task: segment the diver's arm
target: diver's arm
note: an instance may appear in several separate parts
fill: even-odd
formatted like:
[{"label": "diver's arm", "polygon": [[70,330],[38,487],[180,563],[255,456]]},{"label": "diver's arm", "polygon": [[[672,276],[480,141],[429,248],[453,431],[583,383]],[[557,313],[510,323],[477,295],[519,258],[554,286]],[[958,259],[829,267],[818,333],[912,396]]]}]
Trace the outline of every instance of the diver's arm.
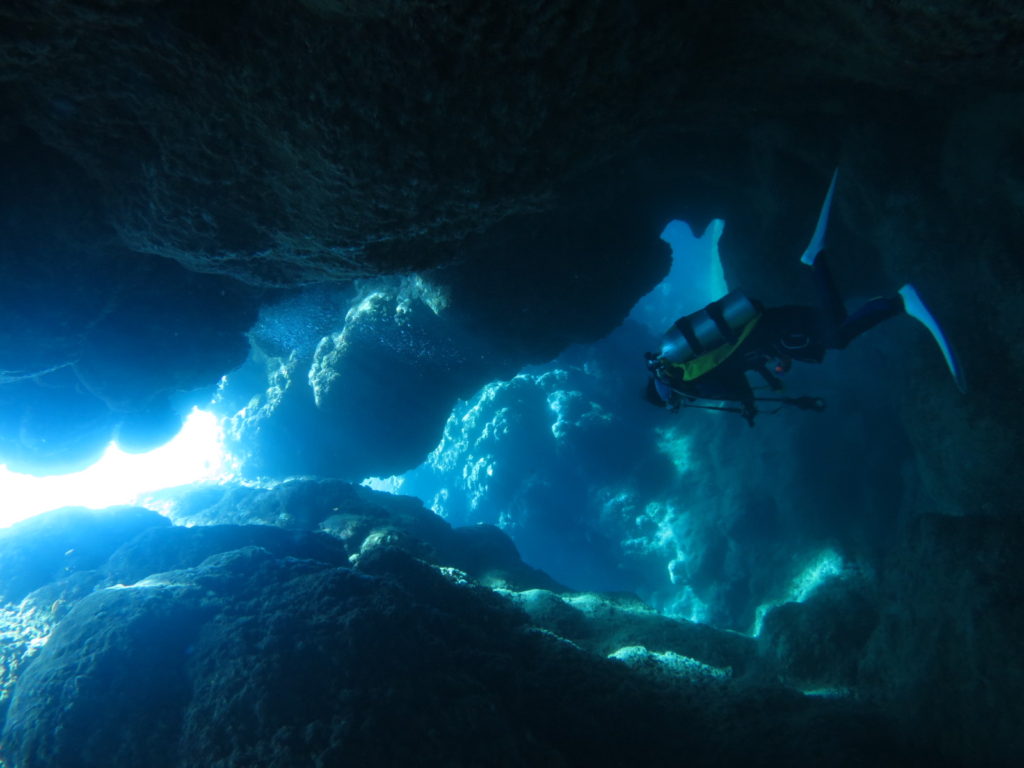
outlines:
[{"label": "diver's arm", "polygon": [[744,372],[740,372],[736,374],[735,385],[735,391],[737,395],[734,399],[740,402],[741,408],[741,414],[752,428],[754,425],[754,418],[757,413],[757,409],[753,390]]},{"label": "diver's arm", "polygon": [[766,364],[762,362],[754,369],[764,380],[767,385],[774,391],[781,391],[784,387],[782,380],[773,374],[768,368]]},{"label": "diver's arm", "polygon": [[666,405],[670,405],[674,399],[675,393],[670,383],[660,374],[653,376],[654,386],[657,394]]},{"label": "diver's arm", "polygon": [[739,403],[741,407],[741,414],[752,427],[753,419],[757,412],[754,393],[744,371],[735,369],[725,370],[720,369],[709,375],[700,378],[692,382],[691,394],[705,399],[729,401]]}]

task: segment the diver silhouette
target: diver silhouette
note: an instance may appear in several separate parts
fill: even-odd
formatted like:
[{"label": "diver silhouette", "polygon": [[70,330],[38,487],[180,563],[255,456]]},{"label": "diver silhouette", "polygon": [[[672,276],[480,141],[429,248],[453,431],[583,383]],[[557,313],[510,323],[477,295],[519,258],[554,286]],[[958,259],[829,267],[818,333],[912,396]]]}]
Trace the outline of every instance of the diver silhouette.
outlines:
[{"label": "diver silhouette", "polygon": [[[768,308],[737,290],[693,313],[679,319],[665,332],[660,353],[645,353],[649,375],[646,397],[650,402],[673,410],[688,407],[739,413],[752,427],[760,403],[773,403],[776,409],[788,406],[823,411],[825,401],[815,397],[756,397],[746,374],[755,371],[773,391],[783,389],[778,375],[789,370],[793,362],[822,363],[827,350],[840,350],[866,331],[893,317],[905,314],[924,324],[938,344],[960,391],[966,392],[965,377],[950,343],[912,285],[906,284],[893,295],[872,299],[849,315],[828,268],[825,246],[825,232],[839,170],[833,176],[811,240],[800,261],[810,267],[820,307],[793,305]],[[737,405],[708,405],[700,401],[726,401]]]}]

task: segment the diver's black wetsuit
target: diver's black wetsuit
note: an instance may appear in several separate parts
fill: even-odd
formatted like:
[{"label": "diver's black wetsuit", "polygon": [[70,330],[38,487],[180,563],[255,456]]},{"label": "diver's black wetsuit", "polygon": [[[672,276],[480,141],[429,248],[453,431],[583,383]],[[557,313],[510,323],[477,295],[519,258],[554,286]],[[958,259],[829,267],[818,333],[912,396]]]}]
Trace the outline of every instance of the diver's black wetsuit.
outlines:
[{"label": "diver's black wetsuit", "polygon": [[671,405],[678,404],[680,395],[708,399],[740,402],[749,420],[756,411],[753,392],[746,376],[747,371],[757,371],[773,389],[781,388],[781,383],[768,366],[774,363],[787,368],[791,360],[808,363],[821,363],[828,349],[843,349],[855,338],[876,325],[903,312],[903,302],[899,296],[882,297],[870,300],[851,315],[847,314],[822,252],[813,266],[813,277],[821,307],[793,305],[767,308],[757,304],[763,315],[747,338],[721,363],[710,371],[689,382],[682,381],[669,370],[668,379],[655,377],[654,383],[659,398]]}]

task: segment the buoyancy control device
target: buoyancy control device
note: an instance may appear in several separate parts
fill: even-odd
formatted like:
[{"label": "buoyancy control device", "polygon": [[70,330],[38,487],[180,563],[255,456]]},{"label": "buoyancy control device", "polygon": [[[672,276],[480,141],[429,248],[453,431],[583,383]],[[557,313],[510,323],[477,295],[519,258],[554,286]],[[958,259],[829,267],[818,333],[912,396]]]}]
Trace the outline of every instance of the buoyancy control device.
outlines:
[{"label": "buoyancy control device", "polygon": [[[660,358],[669,364],[682,367],[688,380],[694,378],[716,366],[729,355],[750,332],[761,317],[761,311],[742,291],[734,290],[722,298],[691,314],[680,318],[666,331],[660,353]],[[706,365],[700,364],[705,359]]]}]

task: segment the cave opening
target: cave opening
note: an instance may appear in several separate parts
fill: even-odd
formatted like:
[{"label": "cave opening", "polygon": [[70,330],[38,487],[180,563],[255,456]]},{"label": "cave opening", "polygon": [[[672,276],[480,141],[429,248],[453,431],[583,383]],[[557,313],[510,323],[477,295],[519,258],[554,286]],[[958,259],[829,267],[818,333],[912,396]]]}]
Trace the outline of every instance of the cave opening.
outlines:
[{"label": "cave opening", "polygon": [[128,453],[112,441],[99,460],[87,468],[76,472],[57,475],[30,475],[10,471],[6,466],[0,465],[0,495],[5,501],[0,517],[0,528],[53,509],[76,506],[96,509],[137,503],[147,493],[166,488],[194,484],[226,481],[231,475],[230,461],[224,452],[222,427],[213,413],[196,407],[190,412],[178,434],[164,445],[144,453]]}]

